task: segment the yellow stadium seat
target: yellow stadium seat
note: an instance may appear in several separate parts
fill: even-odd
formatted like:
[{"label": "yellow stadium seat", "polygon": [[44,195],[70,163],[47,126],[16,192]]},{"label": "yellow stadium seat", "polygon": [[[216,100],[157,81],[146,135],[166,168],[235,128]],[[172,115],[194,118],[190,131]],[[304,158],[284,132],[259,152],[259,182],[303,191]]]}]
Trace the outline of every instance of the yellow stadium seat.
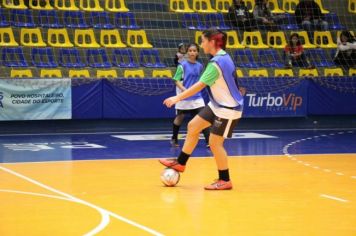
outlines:
[{"label": "yellow stadium seat", "polygon": [[267,34],[267,43],[269,47],[280,49],[284,49],[287,44],[286,37],[284,32],[270,32],[270,30]]},{"label": "yellow stadium seat", "polygon": [[356,76],[356,68],[350,68],[349,71],[349,76]]},{"label": "yellow stadium seat", "polygon": [[114,69],[110,69],[112,70],[97,70],[97,72],[96,77],[99,78],[118,78],[118,75],[116,70]]},{"label": "yellow stadium seat", "polygon": [[62,78],[62,73],[60,69],[42,69],[40,72],[40,77],[43,78]]},{"label": "yellow stadium seat", "polygon": [[316,77],[318,76],[318,72],[317,69],[299,69],[299,77]]},{"label": "yellow stadium seat", "polygon": [[269,48],[268,45],[264,44],[262,39],[261,32],[257,31],[250,32],[246,31],[245,31],[243,35],[243,43],[241,43],[247,47],[254,49],[264,49]]},{"label": "yellow stadium seat", "polygon": [[70,41],[67,30],[65,28],[63,29],[48,29],[47,35],[48,33],[47,40],[48,45],[52,46],[53,47],[58,47],[60,48],[65,47],[67,48],[74,47],[74,46]]},{"label": "yellow stadium seat", "polygon": [[193,0],[193,10],[199,13],[215,13],[218,12],[214,9],[212,7],[210,0]]},{"label": "yellow stadium seat", "polygon": [[294,73],[292,69],[275,69],[274,72],[274,76],[277,77],[293,77],[294,75]]},{"label": "yellow stadium seat", "polygon": [[79,8],[82,10],[92,12],[101,12],[105,10],[100,6],[100,4],[99,0],[80,0],[79,4]]},{"label": "yellow stadium seat", "polygon": [[126,7],[125,2],[124,0],[105,0],[105,10],[111,12],[129,12],[129,9]]},{"label": "yellow stadium seat", "polygon": [[288,13],[293,14],[295,13],[295,9],[298,4],[299,4],[299,0],[283,0],[282,3],[282,10],[283,10]]},{"label": "yellow stadium seat", "polygon": [[13,78],[32,78],[33,76],[32,71],[29,69],[12,69],[10,73],[10,77]]},{"label": "yellow stadium seat", "polygon": [[336,48],[337,46],[334,42],[331,35],[330,31],[315,31],[314,34],[314,44],[319,47],[324,48]]},{"label": "yellow stadium seat", "polygon": [[244,2],[249,11],[249,12],[253,12],[255,5],[255,0],[244,0]]},{"label": "yellow stadium seat", "polygon": [[169,70],[153,70],[152,73],[152,77],[161,77],[159,78],[164,77],[171,78],[173,77],[172,74],[171,70],[167,69]]},{"label": "yellow stadium seat", "polygon": [[325,68],[324,71],[324,76],[344,76],[343,70],[340,68]]},{"label": "yellow stadium seat", "polygon": [[215,0],[215,7],[218,12],[224,13],[228,13],[229,6],[231,6],[233,1],[231,0]]},{"label": "yellow stadium seat", "polygon": [[95,35],[93,29],[76,29],[74,35],[74,44],[79,47],[84,48],[100,48],[100,46],[97,42],[95,38]]},{"label": "yellow stadium seat", "polygon": [[237,32],[234,30],[232,31],[228,31],[226,32],[227,36],[227,41],[226,48],[236,49],[240,49],[245,48],[245,46],[241,44],[238,38]]},{"label": "yellow stadium seat", "polygon": [[43,41],[42,34],[40,28],[22,28],[21,30],[21,34],[20,41],[21,45],[25,46],[34,47],[45,47],[48,45]]},{"label": "yellow stadium seat", "polygon": [[72,78],[90,78],[90,74],[88,70],[84,69],[80,70],[69,70],[69,77]]},{"label": "yellow stadium seat", "polygon": [[325,9],[322,3],[322,0],[314,0],[314,2],[316,2],[319,6],[322,14],[326,14],[330,13],[330,11]]},{"label": "yellow stadium seat", "polygon": [[196,31],[195,34],[195,43],[200,46],[201,45],[201,41],[202,31]]},{"label": "yellow stadium seat", "polygon": [[54,0],[54,5],[56,9],[66,11],[79,11],[80,9],[75,5],[76,0]]},{"label": "yellow stadium seat", "polygon": [[250,69],[248,73],[249,77],[268,77],[268,73],[267,69]]},{"label": "yellow stadium seat", "polygon": [[30,0],[29,3],[29,5],[31,9],[40,10],[52,10],[55,9],[51,6],[50,1],[50,0],[34,1]]},{"label": "yellow stadium seat", "polygon": [[351,13],[356,13],[356,0],[348,0],[348,11]]},{"label": "yellow stadium seat", "polygon": [[0,28],[0,46],[7,46],[11,47],[15,46],[19,46],[19,45],[15,40],[14,34],[12,28]]},{"label": "yellow stadium seat", "polygon": [[296,33],[300,36],[298,37],[301,38],[302,44],[304,49],[307,49],[316,48],[316,45],[312,44],[309,39],[308,33],[305,31],[300,31],[296,32],[291,32],[291,34]]},{"label": "yellow stadium seat", "polygon": [[270,7],[272,13],[277,14],[285,13],[285,11],[280,8],[278,2],[278,0],[268,0],[268,4]]},{"label": "yellow stadium seat", "polygon": [[188,0],[170,0],[170,11],[175,12],[186,13],[190,13],[194,12],[189,6]]},{"label": "yellow stadium seat", "polygon": [[128,30],[127,33],[127,45],[134,48],[150,48],[154,47],[149,43],[147,37],[145,30]]},{"label": "yellow stadium seat", "polygon": [[27,7],[24,3],[24,0],[2,0],[2,5],[4,8],[15,9],[27,9]]},{"label": "yellow stadium seat", "polygon": [[112,29],[114,30],[101,30],[100,35],[100,44],[105,47],[108,48],[125,48],[126,46],[122,41],[118,30],[116,29]]},{"label": "yellow stadium seat", "polygon": [[126,69],[124,72],[124,77],[127,78],[133,77],[144,78],[144,71],[141,69],[132,70]]},{"label": "yellow stadium seat", "polygon": [[240,77],[244,77],[243,73],[241,69],[236,69],[236,73],[237,77],[242,78]]}]

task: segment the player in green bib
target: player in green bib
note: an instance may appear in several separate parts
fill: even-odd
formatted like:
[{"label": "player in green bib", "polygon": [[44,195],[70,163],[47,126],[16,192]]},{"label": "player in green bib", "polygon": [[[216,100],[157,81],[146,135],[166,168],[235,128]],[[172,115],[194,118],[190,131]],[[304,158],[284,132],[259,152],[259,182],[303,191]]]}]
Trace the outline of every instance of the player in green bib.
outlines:
[{"label": "player in green bib", "polygon": [[238,86],[236,79],[236,68],[231,58],[225,51],[226,42],[227,38],[224,32],[214,29],[210,29],[203,32],[201,46],[204,50],[204,53],[212,56],[212,58],[198,81],[188,89],[177,95],[166,99],[163,103],[168,107],[170,107],[182,100],[193,96],[204,88],[208,88],[210,101],[207,106],[196,115],[188,124],[188,133],[181,152],[177,159],[159,159],[160,163],[167,167],[172,168],[180,172],[184,171],[188,160],[198,142],[200,132],[207,127],[211,127],[209,140],[210,148],[216,161],[218,172],[218,179],[211,184],[205,187],[206,190],[227,190],[232,189],[232,183],[229,175],[228,160],[226,151],[223,145],[226,138],[231,137],[234,128],[242,115],[243,105],[243,92]]}]

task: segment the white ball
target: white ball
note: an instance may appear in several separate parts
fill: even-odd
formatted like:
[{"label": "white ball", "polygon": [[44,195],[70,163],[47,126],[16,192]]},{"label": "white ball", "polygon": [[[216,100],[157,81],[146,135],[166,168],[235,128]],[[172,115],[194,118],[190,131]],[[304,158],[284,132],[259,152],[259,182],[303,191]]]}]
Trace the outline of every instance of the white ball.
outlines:
[{"label": "white ball", "polygon": [[170,187],[174,186],[179,182],[180,176],[179,172],[171,168],[166,168],[162,171],[161,176],[161,180],[165,185]]}]

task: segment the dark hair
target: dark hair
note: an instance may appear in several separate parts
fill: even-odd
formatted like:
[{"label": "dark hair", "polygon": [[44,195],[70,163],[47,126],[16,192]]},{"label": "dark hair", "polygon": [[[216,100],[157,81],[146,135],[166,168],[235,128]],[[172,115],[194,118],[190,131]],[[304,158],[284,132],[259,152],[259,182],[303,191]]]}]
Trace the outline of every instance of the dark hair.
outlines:
[{"label": "dark hair", "polygon": [[347,42],[352,43],[356,41],[355,37],[352,35],[350,31],[345,30],[341,32],[340,36],[340,40],[341,42],[341,37],[343,36],[347,37]]},{"label": "dark hair", "polygon": [[302,45],[301,44],[301,43],[298,33],[293,33],[290,35],[289,42],[289,46],[292,46],[293,45],[292,40],[293,37],[297,37],[298,39],[297,43],[295,44],[298,46]]},{"label": "dark hair", "polygon": [[203,36],[207,38],[209,41],[214,40],[215,42],[215,46],[216,48],[220,48],[225,50],[226,48],[227,37],[226,33],[215,28],[210,28],[208,29],[203,31]]},{"label": "dark hair", "polygon": [[178,50],[179,50],[183,47],[185,47],[185,44],[184,43],[180,43],[178,46]]},{"label": "dark hair", "polygon": [[199,46],[195,43],[191,43],[189,44],[188,44],[186,48],[187,50],[188,51],[190,47],[194,47],[192,46],[196,47],[198,54],[196,58],[196,61],[199,57],[199,50],[200,52]]},{"label": "dark hair", "polygon": [[256,0],[255,3],[255,5],[259,5],[257,6],[262,5],[263,5],[263,1],[265,0]]},{"label": "dark hair", "polygon": [[[243,0],[240,0],[240,5],[242,6],[246,5],[245,4]],[[233,5],[236,6],[237,6],[237,1],[235,0],[233,0]]]}]

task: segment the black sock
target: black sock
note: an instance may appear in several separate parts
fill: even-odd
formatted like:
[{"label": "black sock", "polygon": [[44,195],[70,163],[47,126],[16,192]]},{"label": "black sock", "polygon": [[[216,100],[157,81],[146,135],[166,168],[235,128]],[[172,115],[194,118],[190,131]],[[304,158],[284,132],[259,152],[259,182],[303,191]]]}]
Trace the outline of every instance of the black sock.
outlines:
[{"label": "black sock", "polygon": [[179,155],[177,161],[178,163],[182,165],[186,165],[187,162],[190,156],[190,154],[187,154],[182,151]]},{"label": "black sock", "polygon": [[179,126],[174,124],[173,122],[173,132],[172,139],[178,140],[176,139],[178,139],[178,135],[180,127],[180,124]]},{"label": "black sock", "polygon": [[219,174],[219,180],[228,181],[230,180],[229,173],[229,169],[225,169],[227,170],[218,170]]}]

